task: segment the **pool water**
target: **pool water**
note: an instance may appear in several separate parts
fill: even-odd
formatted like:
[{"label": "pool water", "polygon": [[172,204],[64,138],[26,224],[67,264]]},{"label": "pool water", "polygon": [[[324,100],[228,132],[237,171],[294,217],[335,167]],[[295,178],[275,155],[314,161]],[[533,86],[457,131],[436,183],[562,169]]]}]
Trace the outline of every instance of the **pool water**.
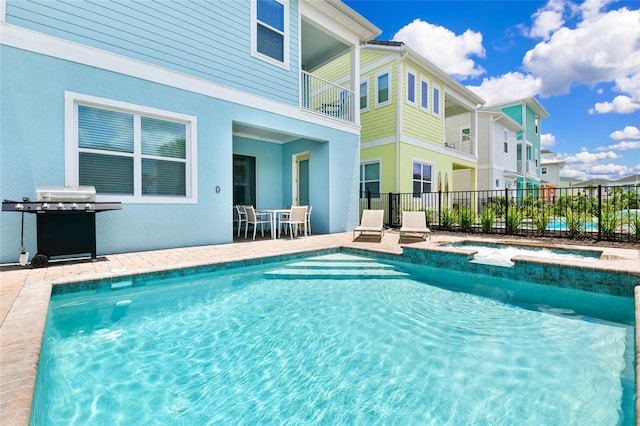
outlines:
[{"label": "pool water", "polygon": [[[560,219],[552,219],[549,223],[546,228],[547,230],[560,231],[568,231],[568,228],[565,217]],[[598,225],[590,221],[586,221],[582,226],[582,231],[593,232],[598,232]]]},{"label": "pool water", "polygon": [[147,282],[145,286],[52,296],[39,368],[31,420],[32,425],[105,424],[186,425],[225,424],[478,424],[613,425],[634,423],[633,303],[631,299],[509,281],[429,268],[339,253],[237,270]]},{"label": "pool water", "polygon": [[476,250],[477,252],[471,262],[498,266],[511,267],[515,264],[511,259],[515,256],[522,255],[552,259],[559,259],[575,261],[585,261],[596,262],[603,252],[599,251],[586,251],[563,249],[541,248],[506,244],[484,243],[469,241],[457,242],[447,245],[451,247],[459,247]]}]

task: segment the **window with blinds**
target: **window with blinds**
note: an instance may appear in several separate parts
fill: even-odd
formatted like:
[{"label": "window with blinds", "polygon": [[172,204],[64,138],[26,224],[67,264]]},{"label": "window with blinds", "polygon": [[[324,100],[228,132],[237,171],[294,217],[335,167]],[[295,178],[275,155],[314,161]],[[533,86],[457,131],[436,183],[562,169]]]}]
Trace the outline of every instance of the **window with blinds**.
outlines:
[{"label": "window with blinds", "polygon": [[252,5],[254,9],[252,24],[253,26],[253,51],[257,56],[273,61],[279,65],[288,65],[287,33],[288,27],[287,23],[288,15],[288,2],[281,0],[256,0]]},{"label": "window with blinds", "polygon": [[78,144],[78,180],[80,185],[90,185],[95,187],[97,194],[147,197],[156,196],[183,197],[187,196],[187,167],[188,123],[146,116],[142,114],[79,104],[77,108]]}]

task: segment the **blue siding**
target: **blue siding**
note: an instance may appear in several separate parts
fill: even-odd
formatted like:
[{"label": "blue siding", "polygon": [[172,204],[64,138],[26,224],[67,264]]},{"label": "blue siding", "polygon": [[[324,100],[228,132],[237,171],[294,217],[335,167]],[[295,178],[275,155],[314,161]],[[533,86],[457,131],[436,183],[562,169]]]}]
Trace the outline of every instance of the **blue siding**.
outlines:
[{"label": "blue siding", "polygon": [[[347,231],[358,224],[358,185],[359,135],[302,121],[120,74],[0,45],[0,59],[3,65],[0,81],[2,92],[0,100],[2,140],[0,147],[0,189],[2,198],[18,200],[25,196],[34,197],[35,186],[41,184],[65,184],[64,143],[64,91],[70,91],[195,116],[198,120],[198,204],[124,204],[122,210],[97,214],[97,253],[102,254],[231,242],[233,237],[232,224],[232,156],[235,149],[232,128],[235,122],[302,135],[299,141],[283,144],[238,139],[238,149],[243,153],[256,155],[258,159],[259,187],[259,202],[264,202],[266,207],[277,207],[289,203],[291,183],[291,154],[306,151],[310,152],[310,176],[314,231],[320,233]],[[16,262],[19,254],[20,238],[20,214],[4,212],[0,216],[0,262]],[[35,215],[27,214],[25,218],[25,245],[32,257],[36,252]]]},{"label": "blue siding", "polygon": [[[251,56],[250,24],[250,5],[248,1],[224,0],[208,1],[138,1],[130,0],[122,2],[108,0],[92,1],[66,1],[52,0],[20,1],[8,0],[6,19],[8,23],[151,63],[290,104],[297,105],[299,97],[298,32],[297,1],[291,1],[289,20],[290,70],[285,70]],[[265,85],[265,81],[278,82]]]}]

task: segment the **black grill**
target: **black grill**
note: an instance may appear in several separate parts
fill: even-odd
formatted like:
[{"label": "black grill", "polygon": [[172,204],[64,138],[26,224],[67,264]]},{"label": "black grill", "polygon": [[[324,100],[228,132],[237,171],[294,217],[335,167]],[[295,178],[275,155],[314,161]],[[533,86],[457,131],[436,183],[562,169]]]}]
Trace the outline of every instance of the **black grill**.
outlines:
[{"label": "black grill", "polygon": [[95,192],[87,194],[74,192],[72,188],[65,187],[55,195],[48,194],[46,197],[36,196],[47,201],[32,202],[27,197],[20,201],[3,200],[2,211],[36,214],[37,220],[37,252],[31,261],[31,265],[36,268],[47,266],[51,256],[60,256],[90,254],[92,260],[96,261],[96,230],[95,213],[122,209],[121,202],[94,202]]}]

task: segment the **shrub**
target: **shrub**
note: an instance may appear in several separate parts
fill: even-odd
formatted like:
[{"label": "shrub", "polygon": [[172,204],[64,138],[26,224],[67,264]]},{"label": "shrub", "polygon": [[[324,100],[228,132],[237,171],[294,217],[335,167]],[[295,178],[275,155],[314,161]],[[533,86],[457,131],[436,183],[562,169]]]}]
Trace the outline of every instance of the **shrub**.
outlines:
[{"label": "shrub", "polygon": [[494,209],[490,207],[485,206],[482,211],[480,216],[480,220],[482,227],[482,232],[486,233],[490,232],[492,229],[496,219],[496,215]]},{"label": "shrub", "polygon": [[441,226],[445,229],[449,229],[453,226],[455,221],[455,217],[454,210],[450,208],[445,208],[441,210]]},{"label": "shrub", "polygon": [[539,233],[544,233],[551,220],[551,208],[547,206],[542,206],[542,207],[533,211],[533,218],[536,228]]},{"label": "shrub", "polygon": [[567,230],[568,236],[578,236],[583,234],[585,229],[586,222],[586,218],[584,214],[577,210],[577,212],[570,208],[568,208],[565,212]]},{"label": "shrub", "polygon": [[616,211],[612,208],[606,208],[601,211],[599,226],[602,236],[611,237],[615,235],[615,229],[622,225],[622,221],[621,216],[616,214]]},{"label": "shrub", "polygon": [[458,207],[458,212],[459,224],[462,230],[466,232],[470,232],[475,221],[475,214],[470,208],[465,206]]},{"label": "shrub", "polygon": [[513,207],[508,210],[506,221],[506,232],[509,234],[515,233],[522,225],[523,215],[522,211],[518,207]]}]

